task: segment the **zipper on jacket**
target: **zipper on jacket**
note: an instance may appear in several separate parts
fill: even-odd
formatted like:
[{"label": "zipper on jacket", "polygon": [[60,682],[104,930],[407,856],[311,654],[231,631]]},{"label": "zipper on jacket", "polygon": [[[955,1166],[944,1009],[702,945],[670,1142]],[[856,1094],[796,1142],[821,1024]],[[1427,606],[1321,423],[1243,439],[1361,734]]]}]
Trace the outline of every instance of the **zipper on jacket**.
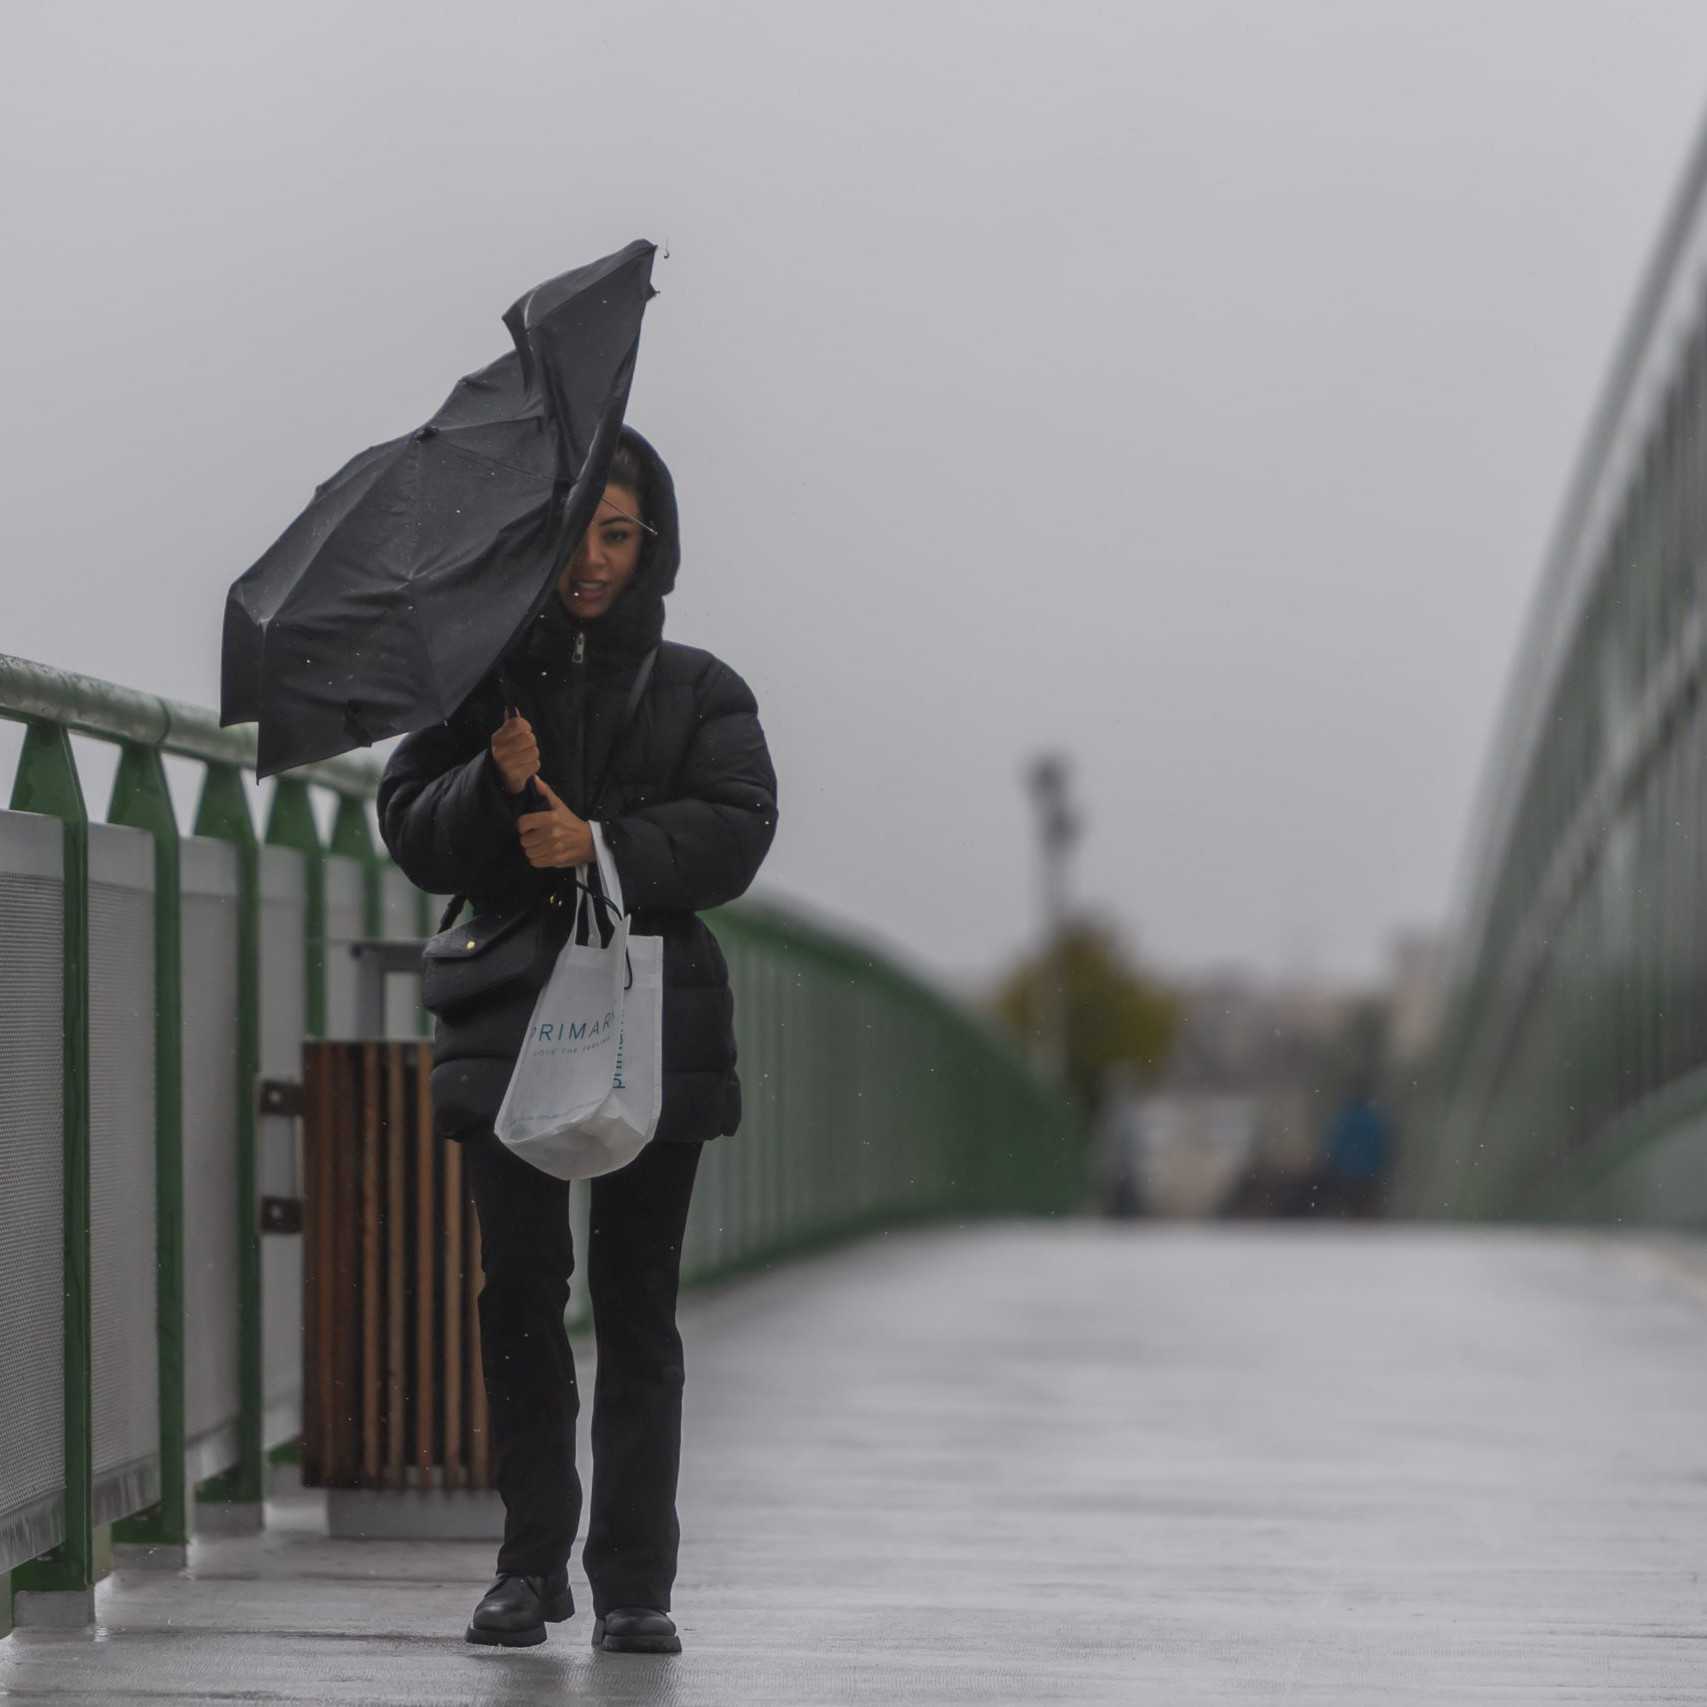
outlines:
[{"label": "zipper on jacket", "polygon": [[585,654],[586,636],[584,631],[576,631],[571,658],[571,663],[577,665],[583,664],[585,660]]}]

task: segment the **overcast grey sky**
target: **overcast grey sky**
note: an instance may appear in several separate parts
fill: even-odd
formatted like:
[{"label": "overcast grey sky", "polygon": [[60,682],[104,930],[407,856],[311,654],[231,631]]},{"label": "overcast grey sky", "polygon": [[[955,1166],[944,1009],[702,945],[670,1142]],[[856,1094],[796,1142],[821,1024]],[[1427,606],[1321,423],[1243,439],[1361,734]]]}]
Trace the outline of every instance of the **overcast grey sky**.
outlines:
[{"label": "overcast grey sky", "polygon": [[1271,971],[1366,975],[1395,925],[1443,913],[1490,724],[1555,505],[1634,283],[1707,97],[1707,9],[1694,0],[1158,0],[932,3],[187,4],[13,5],[5,10],[0,129],[8,258],[0,273],[5,650],[212,704],[224,591],[348,454],[411,427],[506,341],[497,316],[527,285],[642,234],[664,242],[630,415],[675,466],[687,557],[668,632],[723,654],[756,688],[783,783],[783,831],[762,882],[883,934],[949,977],[987,976],[1036,930],[1024,760],[1045,745],[1071,752],[1089,824],[1074,887],[1168,968],[1240,961]]}]

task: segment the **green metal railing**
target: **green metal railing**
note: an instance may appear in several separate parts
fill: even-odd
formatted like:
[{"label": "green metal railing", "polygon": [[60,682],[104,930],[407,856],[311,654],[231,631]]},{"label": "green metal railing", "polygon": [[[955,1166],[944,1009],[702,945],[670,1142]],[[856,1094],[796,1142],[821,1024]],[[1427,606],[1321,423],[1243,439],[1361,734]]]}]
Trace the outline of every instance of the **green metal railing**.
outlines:
[{"label": "green metal railing", "polygon": [[[70,735],[116,743],[119,760],[107,820],[153,838],[155,1216],[158,1290],[159,1500],[114,1524],[114,1540],[174,1546],[188,1541],[194,1501],[260,1503],[267,1479],[258,1144],[262,977],[261,864],[265,847],[295,850],[303,868],[304,1038],[327,1033],[327,860],[353,858],[363,874],[363,930],[381,935],[386,864],[368,825],[379,765],[347,757],[278,778],[263,833],[256,832],[242,773],[256,761],[252,731],[221,729],[210,712],[0,655],[0,716],[26,726],[11,802],[14,811],[51,815],[63,825],[64,1539],[48,1552],[15,1565],[13,1584],[26,1589],[87,1589],[98,1571],[93,1505],[89,818]],[[688,1284],[764,1264],[854,1232],[918,1217],[1062,1211],[1080,1202],[1083,1143],[1072,1113],[994,1030],[869,949],[783,909],[745,902],[711,916],[735,982],[747,1114],[740,1136],[708,1147],[683,1256]],[[223,1471],[191,1488],[186,1470],[184,958],[180,834],[163,760],[173,755],[204,766],[192,833],[231,844],[237,857],[235,1147],[237,1401],[235,1454]],[[332,834],[321,837],[312,801],[316,789],[337,797]],[[417,894],[414,929],[426,930],[430,898]],[[6,1469],[0,1452],[0,1511],[6,1510]],[[0,1200],[0,1256],[9,1233]]]},{"label": "green metal railing", "polygon": [[[91,1358],[89,939],[88,812],[69,736],[83,734],[117,744],[119,760],[107,822],[141,829],[154,841],[156,1235],[159,1330],[160,1501],[116,1526],[117,1539],[171,1545],[188,1539],[190,1490],[185,1486],[181,903],[178,825],[162,760],[168,754],[202,762],[205,768],[193,833],[234,844],[239,862],[237,1205],[238,1229],[239,1454],[233,1469],[198,1492],[203,1499],[261,1500],[263,1492],[262,1387],[255,1083],[258,1075],[259,938],[256,835],[240,772],[256,762],[252,731],[220,728],[210,712],[15,658],[0,656],[0,716],[23,722],[26,730],[11,797],[12,809],[57,817],[64,836],[65,1540],[50,1554],[16,1568],[16,1586],[47,1590],[85,1587],[93,1580]],[[310,784],[328,787],[359,813],[377,784],[378,766],[346,758],[280,780],[267,839],[308,853],[307,1032],[316,1035],[325,1025],[325,953],[319,841],[309,803]]]},{"label": "green metal railing", "polygon": [[1450,951],[1445,1023],[1396,1179],[1395,1203],[1415,1215],[1707,1226],[1707,843],[1701,831],[1707,790],[1707,522],[1701,469],[1707,456],[1707,330],[1698,260],[1707,237],[1707,129],[1701,131],[1632,307],[1568,488],[1516,659],[1480,788]]}]

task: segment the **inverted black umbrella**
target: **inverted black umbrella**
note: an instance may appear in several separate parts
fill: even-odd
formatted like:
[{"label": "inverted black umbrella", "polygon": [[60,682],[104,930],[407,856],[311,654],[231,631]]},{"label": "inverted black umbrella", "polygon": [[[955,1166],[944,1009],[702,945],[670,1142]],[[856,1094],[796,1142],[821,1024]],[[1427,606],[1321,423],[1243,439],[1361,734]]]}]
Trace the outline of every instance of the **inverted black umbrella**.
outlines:
[{"label": "inverted black umbrella", "polygon": [[361,452],[318,489],[307,508],[229,591],[224,624],[221,722],[258,721],[258,774],[262,777],[447,718],[491,667],[507,654],[548,597],[560,567],[596,510],[627,405],[655,245],[638,240],[617,253],[548,281],[523,297],[504,316],[516,349],[458,383],[442,408],[419,430]]}]

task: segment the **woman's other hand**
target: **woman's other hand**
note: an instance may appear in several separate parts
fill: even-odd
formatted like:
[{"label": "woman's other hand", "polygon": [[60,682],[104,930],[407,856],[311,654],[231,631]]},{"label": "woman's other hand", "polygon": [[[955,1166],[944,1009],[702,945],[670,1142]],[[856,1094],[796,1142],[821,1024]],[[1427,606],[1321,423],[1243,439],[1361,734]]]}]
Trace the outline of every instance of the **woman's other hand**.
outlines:
[{"label": "woman's other hand", "polygon": [[520,794],[539,772],[539,749],[531,724],[513,710],[491,739],[491,752],[507,792],[513,795]]},{"label": "woman's other hand", "polygon": [[561,868],[592,863],[595,856],[591,827],[568,808],[541,777],[536,777],[536,785],[549,804],[549,810],[521,815],[516,821],[524,852],[531,866],[541,869]]}]

